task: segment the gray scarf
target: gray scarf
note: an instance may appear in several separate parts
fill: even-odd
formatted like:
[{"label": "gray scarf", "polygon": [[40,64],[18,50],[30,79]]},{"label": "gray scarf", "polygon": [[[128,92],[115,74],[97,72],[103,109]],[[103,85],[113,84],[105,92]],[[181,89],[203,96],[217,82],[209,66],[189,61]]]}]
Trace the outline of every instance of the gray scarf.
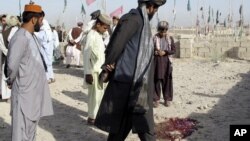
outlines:
[{"label": "gray scarf", "polygon": [[[142,88],[137,91],[137,92],[135,90],[135,95],[139,90],[139,93],[138,98],[134,108],[134,112],[137,113],[146,113],[149,108],[149,101],[148,97],[150,93],[148,93],[149,91],[149,77],[150,73],[149,73],[152,60],[154,47],[153,46],[153,42],[150,24],[148,16],[146,9],[146,7],[145,5],[141,7],[141,8],[143,19],[144,24],[141,35],[140,40],[139,50],[137,58],[137,65],[133,81],[133,87],[135,88],[139,86],[140,87]],[[140,83],[141,79],[143,83],[142,84]]]}]

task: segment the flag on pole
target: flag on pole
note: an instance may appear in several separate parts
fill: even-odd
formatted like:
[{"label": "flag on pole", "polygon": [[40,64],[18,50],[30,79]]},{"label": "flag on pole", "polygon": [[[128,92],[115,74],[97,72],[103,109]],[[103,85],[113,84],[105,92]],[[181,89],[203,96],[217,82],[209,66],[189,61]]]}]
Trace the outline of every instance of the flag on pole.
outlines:
[{"label": "flag on pole", "polygon": [[[173,19],[174,20],[174,24],[175,24],[175,20],[176,20],[176,0],[174,0]],[[174,26],[176,26],[174,25]]]},{"label": "flag on pole", "polygon": [[188,0],[187,7],[187,11],[191,11],[191,7],[190,0]]},{"label": "flag on pole", "polygon": [[86,15],[86,12],[83,4],[82,3],[81,12],[82,14]]},{"label": "flag on pole", "polygon": [[204,21],[204,14],[203,7],[200,8],[201,13],[201,17]]},{"label": "flag on pole", "polygon": [[117,16],[123,13],[123,6],[120,6],[120,7],[116,9],[116,10],[111,13],[110,12],[110,17]]},{"label": "flag on pole", "polygon": [[219,10],[217,10],[216,17],[216,24],[220,23],[219,22],[219,18],[220,14],[219,16]]},{"label": "flag on pole", "polygon": [[208,23],[210,23],[211,19],[211,7],[209,5],[208,18]]},{"label": "flag on pole", "polygon": [[65,12],[67,5],[67,0],[64,0],[64,7],[63,14]]},{"label": "flag on pole", "polygon": [[240,16],[242,13],[243,7],[244,6],[240,5],[239,12]]},{"label": "flag on pole", "polygon": [[240,26],[244,25],[243,24],[243,5],[241,4],[239,9],[240,19]]},{"label": "flag on pole", "polygon": [[96,1],[94,0],[86,0],[86,2],[88,6],[94,2]]},{"label": "flag on pole", "polygon": [[214,22],[214,9],[212,9],[212,14],[213,24]]}]

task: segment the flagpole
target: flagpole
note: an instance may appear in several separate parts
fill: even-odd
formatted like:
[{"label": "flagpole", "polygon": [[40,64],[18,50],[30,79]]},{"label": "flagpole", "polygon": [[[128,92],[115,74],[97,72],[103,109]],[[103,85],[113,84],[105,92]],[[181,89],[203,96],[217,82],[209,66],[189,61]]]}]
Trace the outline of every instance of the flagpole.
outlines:
[{"label": "flagpole", "polygon": [[174,4],[173,17],[173,24],[174,36],[175,34],[175,27],[176,13],[176,0],[174,0]]},{"label": "flagpole", "polygon": [[106,5],[106,0],[104,0],[105,2],[105,14],[107,12],[106,9],[107,3]]},{"label": "flagpole", "polygon": [[21,8],[21,0],[19,0],[19,9],[20,19],[22,17]]},{"label": "flagpole", "polygon": [[243,10],[244,10],[243,4],[244,0],[242,0],[241,3],[242,7],[241,12],[240,18],[241,16],[241,28],[240,26],[241,30],[241,37],[243,34],[243,28],[244,30],[243,26],[244,27],[243,23],[244,25],[243,12],[244,14]]},{"label": "flagpole", "polygon": [[197,11],[196,24],[196,38],[198,35],[198,28],[199,24],[198,26],[199,14],[199,0],[197,0]]},{"label": "flagpole", "polygon": [[231,23],[232,25],[232,15],[231,11],[232,5],[231,4],[231,0],[229,0],[229,23],[230,21],[229,27],[231,30],[231,25],[232,27]]}]

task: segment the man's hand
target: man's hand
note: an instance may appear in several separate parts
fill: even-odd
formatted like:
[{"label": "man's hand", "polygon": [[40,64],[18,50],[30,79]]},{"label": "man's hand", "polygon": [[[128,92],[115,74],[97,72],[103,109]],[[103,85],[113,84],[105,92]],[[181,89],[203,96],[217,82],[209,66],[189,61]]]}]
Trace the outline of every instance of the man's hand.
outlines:
[{"label": "man's hand", "polygon": [[109,64],[111,65],[106,65],[106,69],[110,72],[112,72],[114,70],[115,66],[115,64]]},{"label": "man's hand", "polygon": [[158,54],[159,50],[155,50],[154,53],[157,57],[159,54],[159,52]]},{"label": "man's hand", "polygon": [[70,40],[69,42],[74,45],[75,43],[75,41],[74,40]]},{"label": "man's hand", "polygon": [[163,56],[166,55],[166,52],[162,50],[159,51],[159,56]]},{"label": "man's hand", "polygon": [[102,82],[107,83],[108,82],[110,78],[110,74],[115,68],[115,64],[108,64],[110,65],[106,65],[104,70],[100,73],[99,77],[99,81]]},{"label": "man's hand", "polygon": [[85,76],[85,80],[87,84],[92,84],[93,82],[93,76],[90,74],[86,74]]},{"label": "man's hand", "polygon": [[11,85],[7,85],[8,88],[11,89],[12,89],[12,86]]},{"label": "man's hand", "polygon": [[99,81],[102,82],[107,83],[109,80],[109,72],[103,70],[100,74],[99,77]]}]

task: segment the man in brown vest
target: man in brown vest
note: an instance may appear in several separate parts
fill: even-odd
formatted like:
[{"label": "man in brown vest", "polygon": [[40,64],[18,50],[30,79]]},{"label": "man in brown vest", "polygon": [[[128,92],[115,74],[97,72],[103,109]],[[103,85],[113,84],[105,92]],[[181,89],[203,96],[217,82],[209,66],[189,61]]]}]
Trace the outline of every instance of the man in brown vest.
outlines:
[{"label": "man in brown vest", "polygon": [[80,42],[82,38],[83,34],[83,29],[82,31],[83,24],[82,22],[78,22],[77,25],[78,26],[73,28],[69,31],[68,38],[68,44],[66,50],[66,64],[67,64],[66,68],[69,68],[73,60],[74,60],[77,67],[80,67],[80,60],[81,46]]}]

